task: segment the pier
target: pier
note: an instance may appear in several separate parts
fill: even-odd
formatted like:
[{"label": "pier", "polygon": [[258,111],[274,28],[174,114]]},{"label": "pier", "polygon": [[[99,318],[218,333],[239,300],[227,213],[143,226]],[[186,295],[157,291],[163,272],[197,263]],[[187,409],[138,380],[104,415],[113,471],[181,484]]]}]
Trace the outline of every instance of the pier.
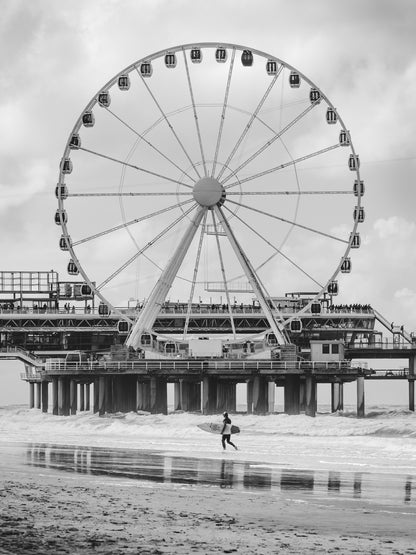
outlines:
[{"label": "pier", "polygon": [[[238,384],[244,384],[247,413],[266,414],[274,410],[275,386],[284,388],[284,413],[316,415],[318,383],[331,384],[331,407],[334,412],[343,410],[343,388],[345,383],[356,382],[358,416],[365,416],[365,380],[407,380],[409,389],[409,409],[414,411],[414,391],[416,344],[403,328],[388,329],[391,340],[376,329],[376,323],[387,328],[387,320],[369,306],[335,306],[326,299],[321,299],[320,308],[304,311],[299,318],[299,330],[289,331],[290,345],[279,346],[267,326],[267,320],[261,307],[255,304],[233,306],[234,322],[240,334],[238,339],[216,340],[230,329],[230,315],[220,305],[193,305],[187,325],[194,331],[188,344],[181,339],[186,304],[165,302],[155,320],[154,334],[142,337],[143,349],[134,350],[123,345],[127,335],[123,319],[100,304],[97,308],[93,294],[86,299],[73,298],[74,310],[58,295],[54,300],[42,303],[42,293],[36,292],[36,302],[27,291],[19,291],[13,302],[4,302],[0,307],[1,360],[16,359],[25,365],[26,371],[20,376],[29,384],[29,407],[59,415],[68,415],[91,410],[100,414],[135,411],[167,413],[167,386],[174,384],[174,410],[199,411],[205,414],[236,410],[236,390]],[[300,295],[279,299],[282,318],[289,320],[296,316],[306,299]],[[364,359],[373,360],[408,359],[408,368],[375,370],[359,362]],[[191,353],[191,349],[209,348],[209,338],[214,338],[213,345],[221,351],[209,354]],[[118,309],[120,314],[137,319],[141,309],[135,306]],[[201,338],[201,331],[209,335]]]}]

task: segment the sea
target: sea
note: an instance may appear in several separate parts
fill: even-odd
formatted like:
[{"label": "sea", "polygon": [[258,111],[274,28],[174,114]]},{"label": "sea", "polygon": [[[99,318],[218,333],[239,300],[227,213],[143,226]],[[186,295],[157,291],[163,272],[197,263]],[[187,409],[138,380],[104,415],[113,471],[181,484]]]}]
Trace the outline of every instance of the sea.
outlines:
[{"label": "sea", "polygon": [[238,450],[230,446],[224,451],[221,444],[221,436],[201,430],[198,425],[208,422],[221,423],[222,416],[172,411],[168,414],[131,413],[100,416],[91,412],[83,412],[70,416],[56,416],[23,406],[0,406],[0,471],[11,478],[64,473],[80,478],[118,480],[147,487],[216,488],[263,494],[289,496],[293,502],[351,504],[351,511],[366,510],[416,516],[416,414],[402,407],[382,406],[368,406],[365,418],[358,418],[353,407],[337,413],[322,411],[314,418],[303,415],[270,414],[263,416],[240,413],[231,414],[232,423],[240,427],[240,433],[230,436]]},{"label": "sea", "polygon": [[221,414],[208,416],[196,413],[172,412],[168,415],[143,413],[114,414],[104,418],[91,412],[81,412],[72,416],[57,416],[22,406],[0,406],[0,444],[45,444],[150,451],[156,451],[173,456],[186,456],[210,459],[221,459],[227,456],[261,464],[277,464],[290,468],[319,470],[327,469],[351,472],[357,471],[396,474],[416,474],[416,414],[402,407],[382,406],[367,407],[365,418],[358,418],[353,407],[337,413],[319,412],[315,418],[302,415],[271,414],[263,416],[238,413],[231,415],[232,423],[240,427],[241,433],[231,436],[239,451],[229,448],[224,454],[220,436],[201,430],[197,425],[207,422],[222,422]]}]

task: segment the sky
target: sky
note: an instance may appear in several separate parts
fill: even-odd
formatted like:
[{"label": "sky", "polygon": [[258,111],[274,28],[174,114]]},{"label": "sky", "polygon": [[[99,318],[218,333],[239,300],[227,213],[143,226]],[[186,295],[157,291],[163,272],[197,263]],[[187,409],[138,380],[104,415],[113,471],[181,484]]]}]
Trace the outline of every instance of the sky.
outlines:
[{"label": "sky", "polygon": [[[354,0],[347,3],[334,1],[230,0],[204,2],[197,0],[73,1],[69,3],[41,0],[34,1],[2,0],[2,17],[0,23],[0,117],[3,133],[0,149],[0,254],[3,270],[56,270],[65,277],[68,257],[57,247],[60,231],[53,221],[57,203],[54,193],[60,160],[70,131],[89,100],[110,78],[135,61],[175,45],[204,42],[241,44],[273,55],[302,72],[321,88],[337,109],[351,134],[361,162],[361,176],[367,188],[363,200],[366,218],[360,229],[362,246],[352,253],[353,272],[340,278],[340,293],[337,303],[369,303],[387,318],[411,331],[416,330],[416,227],[414,213],[415,142],[416,42],[413,25],[415,8],[413,0]],[[326,272],[326,253],[320,252],[318,242],[313,248],[293,250],[315,269]],[[102,259],[119,248],[110,241],[94,254]],[[91,212],[79,216],[80,226],[91,219]],[[248,95],[247,87],[241,90],[241,99]],[[322,206],[323,213],[333,212]]]}]

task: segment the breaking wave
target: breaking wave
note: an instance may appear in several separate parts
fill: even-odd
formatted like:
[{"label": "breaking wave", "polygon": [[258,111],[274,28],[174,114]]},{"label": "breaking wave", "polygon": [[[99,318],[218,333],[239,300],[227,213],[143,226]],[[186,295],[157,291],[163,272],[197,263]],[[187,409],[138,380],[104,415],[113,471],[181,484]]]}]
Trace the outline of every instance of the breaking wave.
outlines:
[{"label": "breaking wave", "polygon": [[[3,438],[25,440],[29,436],[62,437],[67,439],[74,434],[78,439],[95,437],[110,438],[155,438],[159,437],[186,438],[200,436],[201,432],[196,426],[204,421],[221,422],[221,415],[208,416],[195,413],[172,413],[168,415],[143,413],[139,414],[135,413],[108,415],[104,418],[90,412],[83,412],[69,417],[46,414],[37,409],[29,409],[17,406],[0,407],[0,431]],[[347,410],[332,414],[319,412],[315,418],[299,415],[274,414],[265,416],[238,414],[232,415],[233,422],[239,426],[242,434],[247,435],[310,437],[349,437],[366,436],[416,438],[416,413],[401,408],[381,407],[370,407],[365,418],[358,419],[355,412]]]}]

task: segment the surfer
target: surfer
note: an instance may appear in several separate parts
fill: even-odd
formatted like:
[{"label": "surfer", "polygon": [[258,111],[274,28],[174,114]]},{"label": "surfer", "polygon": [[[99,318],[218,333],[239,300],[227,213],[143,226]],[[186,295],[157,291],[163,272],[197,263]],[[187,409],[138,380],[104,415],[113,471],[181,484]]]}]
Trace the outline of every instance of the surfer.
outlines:
[{"label": "surfer", "polygon": [[221,432],[222,436],[222,442],[223,450],[227,449],[226,448],[226,442],[231,445],[236,449],[234,450],[238,450],[237,446],[233,443],[232,443],[230,439],[231,433],[231,420],[229,417],[227,412],[223,413],[224,418],[223,423],[223,427]]}]

